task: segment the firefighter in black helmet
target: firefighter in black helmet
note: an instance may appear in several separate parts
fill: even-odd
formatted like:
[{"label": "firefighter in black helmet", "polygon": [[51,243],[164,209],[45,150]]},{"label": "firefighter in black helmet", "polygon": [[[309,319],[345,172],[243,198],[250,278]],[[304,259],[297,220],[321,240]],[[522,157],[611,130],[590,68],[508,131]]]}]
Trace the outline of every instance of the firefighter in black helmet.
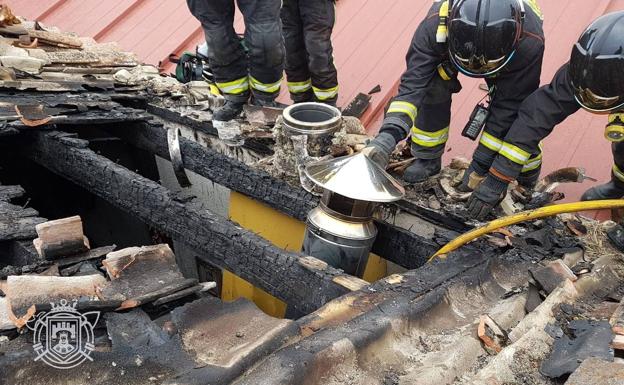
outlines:
[{"label": "firefighter in black helmet", "polygon": [[[442,157],[449,134],[452,94],[460,91],[458,71],[469,77],[484,78],[490,91],[489,109],[475,110],[475,118],[481,121],[478,130],[465,135],[477,139],[480,129],[485,127],[478,147],[474,153],[470,171],[462,184],[462,189],[469,190],[473,183],[468,176],[472,175],[474,179],[486,174],[501,146],[502,141],[515,119],[521,102],[539,86],[544,47],[541,12],[535,0],[456,0],[452,2],[439,0],[434,3],[427,16],[417,29],[407,56],[407,69],[402,77],[398,93],[391,103],[379,134],[367,148],[369,155],[382,164],[386,162],[395,145],[411,133],[411,149],[416,161],[405,171],[404,178],[407,183],[421,182],[440,171]],[[541,155],[538,150],[533,156],[534,166],[523,174],[527,184],[534,182],[539,172]]]},{"label": "firefighter in black helmet", "polygon": [[583,195],[582,200],[617,199],[624,197],[624,10],[602,16],[591,24],[583,33],[573,48],[570,61],[560,68],[551,83],[539,89],[524,101],[519,111],[518,118],[505,138],[503,146],[507,151],[500,151],[492,166],[486,179],[473,194],[469,202],[469,210],[476,218],[483,218],[500,202],[507,190],[507,185],[520,175],[520,170],[525,167],[531,154],[535,152],[541,141],[551,133],[554,127],[581,108],[597,114],[604,114],[609,116],[605,134],[606,139],[611,141],[615,163],[612,169],[612,177],[610,182],[590,189]]}]

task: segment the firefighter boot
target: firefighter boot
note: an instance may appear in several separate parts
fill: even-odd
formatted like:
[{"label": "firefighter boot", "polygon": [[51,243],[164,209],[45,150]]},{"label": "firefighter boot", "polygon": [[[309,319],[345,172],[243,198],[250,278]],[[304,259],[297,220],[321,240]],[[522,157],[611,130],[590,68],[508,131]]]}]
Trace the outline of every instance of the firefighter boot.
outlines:
[{"label": "firefighter boot", "polygon": [[405,171],[403,178],[405,182],[410,183],[418,183],[423,182],[430,177],[440,173],[441,169],[441,165],[442,161],[441,158],[436,158],[432,159],[416,159]]},{"label": "firefighter boot", "polygon": [[275,100],[276,95],[266,96],[259,96],[254,94],[252,98],[251,104],[255,106],[273,108],[285,109],[288,106]]},{"label": "firefighter boot", "polygon": [[589,189],[582,195],[581,200],[584,201],[590,201],[610,199],[619,199],[624,197],[624,183],[612,179],[611,181],[604,184],[593,187]]},{"label": "firefighter boot", "polygon": [[214,112],[213,116],[213,120],[225,122],[230,121],[240,116],[243,110],[243,106],[247,103],[244,101],[226,100],[225,104],[220,108]]}]

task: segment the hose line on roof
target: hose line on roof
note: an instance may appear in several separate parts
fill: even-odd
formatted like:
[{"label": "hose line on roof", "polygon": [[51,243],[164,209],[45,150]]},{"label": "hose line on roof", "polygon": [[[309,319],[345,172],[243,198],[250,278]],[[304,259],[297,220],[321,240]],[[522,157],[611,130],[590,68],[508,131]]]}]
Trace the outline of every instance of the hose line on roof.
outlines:
[{"label": "hose line on roof", "polygon": [[554,205],[526,211],[516,214],[494,220],[481,227],[475,229],[461,235],[447,244],[434,254],[429,260],[429,262],[436,258],[446,258],[447,254],[482,236],[504,227],[531,220],[539,219],[565,213],[569,213],[590,210],[624,208],[624,199],[611,200],[589,201]]}]

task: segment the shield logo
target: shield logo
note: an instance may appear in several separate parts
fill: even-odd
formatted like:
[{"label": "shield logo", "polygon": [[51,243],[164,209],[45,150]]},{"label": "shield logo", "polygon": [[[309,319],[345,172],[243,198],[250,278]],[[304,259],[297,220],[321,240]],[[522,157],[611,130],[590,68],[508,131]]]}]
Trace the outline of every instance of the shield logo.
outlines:
[{"label": "shield logo", "polygon": [[37,316],[34,327],[29,327],[33,332],[33,348],[37,354],[35,361],[41,361],[57,369],[68,369],[78,366],[86,360],[92,361],[91,354],[95,348],[93,329],[99,319],[99,312],[81,313],[75,309],[77,303],[69,304],[66,300],[62,300],[57,304],[52,304],[52,310],[47,313],[42,313]]},{"label": "shield logo", "polygon": [[51,354],[55,356],[60,361],[65,361],[72,358],[70,357],[78,351],[81,344],[81,335],[80,318],[74,315],[68,314],[59,314],[47,318],[47,338],[46,345]]}]

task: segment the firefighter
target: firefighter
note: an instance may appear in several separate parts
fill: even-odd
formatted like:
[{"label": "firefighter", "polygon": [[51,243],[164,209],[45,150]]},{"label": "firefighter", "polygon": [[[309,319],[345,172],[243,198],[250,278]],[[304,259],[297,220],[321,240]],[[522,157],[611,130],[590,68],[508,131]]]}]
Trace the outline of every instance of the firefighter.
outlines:
[{"label": "firefighter", "polygon": [[257,105],[274,107],[276,98],[279,94],[283,73],[285,51],[280,18],[281,0],[237,0],[238,7],[243,15],[245,24],[244,42],[237,36],[233,26],[235,10],[234,0],[187,0],[190,11],[202,24],[207,42],[209,63],[214,75],[216,84],[226,100],[225,105],[214,113],[213,119],[219,121],[229,121],[238,116],[251,96],[251,103]]},{"label": "firefighter", "polygon": [[[395,145],[411,132],[411,152],[416,159],[405,172],[404,180],[409,183],[421,182],[441,171],[441,160],[449,134],[452,94],[460,91],[461,85],[457,77],[458,71],[470,77],[483,78],[488,85],[490,101],[489,116],[485,119],[479,114],[485,127],[470,167],[471,172],[484,175],[498,152],[501,141],[515,120],[520,103],[539,86],[544,47],[541,11],[535,0],[457,0],[453,1],[436,1],[416,31],[407,56],[407,69],[401,79],[398,94],[390,105],[379,134],[367,148],[368,154],[382,164],[386,162]],[[524,171],[523,182],[529,184],[535,181],[539,172],[539,164],[533,169]],[[462,189],[468,190],[470,183],[467,179],[462,182]],[[533,160],[539,160],[540,154],[536,152]]]},{"label": "firefighter", "polygon": [[613,142],[612,148],[615,163],[612,169],[612,181],[585,191],[582,200],[616,199],[624,197],[624,10],[602,16],[591,24],[583,33],[573,48],[570,60],[558,70],[550,84],[539,89],[523,102],[517,118],[503,143],[503,148],[493,163],[486,178],[474,192],[468,204],[470,213],[481,220],[499,203],[506,193],[508,184],[516,178],[527,164],[529,156],[536,151],[541,141],[551,133],[554,127],[581,108],[593,113],[609,115],[605,135],[608,140]]},{"label": "firefighter", "polygon": [[336,105],[338,94],[338,84],[337,71],[333,61],[333,49],[331,39],[332,32],[335,20],[335,0],[284,0],[281,13],[286,50],[286,64],[285,68],[291,99],[296,103],[313,101]]}]

